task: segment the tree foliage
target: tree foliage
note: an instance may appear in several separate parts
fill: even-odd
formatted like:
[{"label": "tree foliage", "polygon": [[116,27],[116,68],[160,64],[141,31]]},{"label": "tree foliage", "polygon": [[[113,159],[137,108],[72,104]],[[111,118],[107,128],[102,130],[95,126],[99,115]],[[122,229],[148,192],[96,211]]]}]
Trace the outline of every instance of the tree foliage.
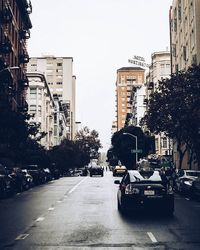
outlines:
[{"label": "tree foliage", "polygon": [[44,161],[44,158],[46,158],[46,151],[38,142],[45,134],[39,131],[39,126],[34,123],[29,124],[28,121],[30,119],[30,115],[14,111],[9,108],[5,108],[0,110],[0,158],[11,158],[14,162],[23,164],[29,162],[34,159],[36,161]]},{"label": "tree foliage", "polygon": [[110,160],[113,160],[113,156],[121,161],[121,163],[125,165],[128,169],[132,169],[136,167],[136,154],[131,152],[131,150],[136,149],[136,139],[132,136],[128,134],[131,134],[138,137],[137,138],[137,148],[143,151],[141,152],[143,153],[138,153],[138,159],[146,156],[150,153],[154,153],[154,138],[148,135],[144,134],[141,128],[139,127],[132,126],[128,126],[128,127],[123,128],[112,136],[111,142],[113,147],[111,151],[106,154],[109,156]]},{"label": "tree foliage", "polygon": [[98,151],[102,146],[98,137],[100,136],[96,130],[91,130],[87,127],[84,127],[84,128],[77,132],[75,139],[77,145],[80,150],[80,151],[85,152],[86,155],[88,155],[88,159],[95,158],[97,159],[99,155]]},{"label": "tree foliage", "polygon": [[196,159],[200,166],[200,66],[192,66],[186,71],[181,71],[176,74],[173,74],[170,79],[164,79],[159,82],[159,87],[157,91],[153,94],[151,96],[149,103],[149,109],[143,121],[147,126],[151,132],[156,133],[165,132],[167,136],[168,136],[176,140],[178,145],[178,150],[180,158],[180,168],[184,154],[187,150],[196,155]]}]

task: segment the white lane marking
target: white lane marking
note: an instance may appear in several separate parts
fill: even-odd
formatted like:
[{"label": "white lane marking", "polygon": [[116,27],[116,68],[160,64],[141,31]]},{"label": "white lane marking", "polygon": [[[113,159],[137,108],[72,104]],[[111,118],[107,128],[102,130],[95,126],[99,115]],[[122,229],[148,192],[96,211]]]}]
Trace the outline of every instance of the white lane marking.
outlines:
[{"label": "white lane marking", "polygon": [[22,193],[18,193],[15,195],[20,195]]},{"label": "white lane marking", "polygon": [[153,243],[156,243],[157,241],[155,237],[152,232],[147,232],[147,234]]},{"label": "white lane marking", "polygon": [[68,192],[69,194],[73,192],[81,183],[85,181],[88,177],[87,177],[82,180],[76,185]]},{"label": "white lane marking", "polygon": [[42,217],[38,217],[36,220],[36,222],[39,222],[44,220],[46,218]]},{"label": "white lane marking", "polygon": [[58,200],[57,203],[62,203],[64,201],[62,200]]},{"label": "white lane marking", "polygon": [[184,198],[188,201],[191,199],[188,198]]},{"label": "white lane marking", "polygon": [[15,240],[23,240],[28,236],[30,235],[28,234],[19,234],[21,235],[17,236]]},{"label": "white lane marking", "polygon": [[47,209],[49,210],[47,211],[52,211],[56,208],[53,207],[51,207]]}]

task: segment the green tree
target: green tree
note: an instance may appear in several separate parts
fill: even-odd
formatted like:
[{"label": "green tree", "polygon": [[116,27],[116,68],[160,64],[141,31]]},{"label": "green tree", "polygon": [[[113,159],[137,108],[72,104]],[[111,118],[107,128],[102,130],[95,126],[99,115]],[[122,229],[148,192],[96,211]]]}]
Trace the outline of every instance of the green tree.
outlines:
[{"label": "green tree", "polygon": [[40,155],[44,159],[46,154],[45,149],[37,142],[46,134],[39,131],[39,125],[34,124],[36,123],[29,124],[28,121],[30,119],[30,115],[23,113],[17,112],[5,107],[5,108],[0,110],[0,158],[8,158],[12,159],[15,163],[25,163],[33,159],[33,155],[37,155],[38,160]]},{"label": "green tree", "polygon": [[157,91],[151,96],[149,103],[149,108],[147,114],[143,120],[143,123],[145,123],[152,133],[156,133],[165,132],[167,136],[176,140],[177,144],[177,149],[179,153],[179,168],[181,168],[184,155],[186,151],[190,152],[191,157],[191,161],[195,158],[200,167],[200,97],[200,66],[192,66],[185,72],[181,71],[176,74],[173,74],[170,79],[164,79],[159,82],[159,87]]},{"label": "green tree", "polygon": [[143,151],[140,153],[138,153],[138,159],[146,156],[150,153],[154,153],[154,138],[143,133],[142,129],[139,127],[132,126],[128,126],[123,128],[114,134],[111,139],[112,145],[113,147],[112,152],[121,162],[123,164],[129,169],[133,169],[136,168],[136,154],[131,152],[134,149],[136,149],[136,139],[128,134],[133,134],[131,135],[137,136],[137,143],[138,149],[140,149]]},{"label": "green tree", "polygon": [[99,150],[102,146],[99,139],[99,135],[97,131],[95,130],[91,130],[87,127],[84,127],[84,128],[77,132],[76,136],[75,137],[75,141],[78,146],[79,150],[85,155],[85,164],[88,164],[90,160],[90,159],[94,158],[98,159],[99,154]]}]

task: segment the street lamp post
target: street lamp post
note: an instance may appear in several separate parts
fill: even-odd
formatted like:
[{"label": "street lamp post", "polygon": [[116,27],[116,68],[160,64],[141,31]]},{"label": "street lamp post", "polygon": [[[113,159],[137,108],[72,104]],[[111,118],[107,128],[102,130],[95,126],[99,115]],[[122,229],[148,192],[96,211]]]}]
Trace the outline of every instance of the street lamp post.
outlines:
[{"label": "street lamp post", "polygon": [[137,166],[138,158],[138,151],[137,153],[138,149],[138,145],[137,136],[134,135],[130,133],[124,132],[123,135],[128,135],[135,139],[136,147],[136,164]]}]

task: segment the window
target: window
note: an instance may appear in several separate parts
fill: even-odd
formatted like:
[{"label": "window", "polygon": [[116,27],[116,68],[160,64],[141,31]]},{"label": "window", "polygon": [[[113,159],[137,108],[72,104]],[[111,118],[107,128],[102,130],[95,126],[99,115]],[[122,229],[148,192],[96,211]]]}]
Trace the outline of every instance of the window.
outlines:
[{"label": "window", "polygon": [[41,105],[38,105],[38,115],[41,116],[42,110],[42,109]]},{"label": "window", "polygon": [[52,73],[53,71],[53,69],[47,69],[46,72],[48,73]]},{"label": "window", "polygon": [[30,114],[36,114],[36,105],[30,105],[29,110]]},{"label": "window", "polygon": [[163,148],[167,148],[167,138],[165,137],[163,138],[162,139],[162,146]]},{"label": "window", "polygon": [[35,88],[30,88],[30,98],[32,99],[36,99],[37,93],[37,89]]},{"label": "window", "polygon": [[62,66],[62,63],[57,63],[57,66]]},{"label": "window", "polygon": [[40,99],[41,101],[42,97],[42,90],[40,89],[38,89],[38,99]]},{"label": "window", "polygon": [[62,82],[58,82],[55,84],[59,85],[62,85]]},{"label": "window", "polygon": [[56,72],[62,72],[62,69],[56,69]]},{"label": "window", "polygon": [[186,50],[186,46],[183,46],[183,60],[187,61],[185,60],[187,60],[187,56],[186,53],[187,55]]}]

